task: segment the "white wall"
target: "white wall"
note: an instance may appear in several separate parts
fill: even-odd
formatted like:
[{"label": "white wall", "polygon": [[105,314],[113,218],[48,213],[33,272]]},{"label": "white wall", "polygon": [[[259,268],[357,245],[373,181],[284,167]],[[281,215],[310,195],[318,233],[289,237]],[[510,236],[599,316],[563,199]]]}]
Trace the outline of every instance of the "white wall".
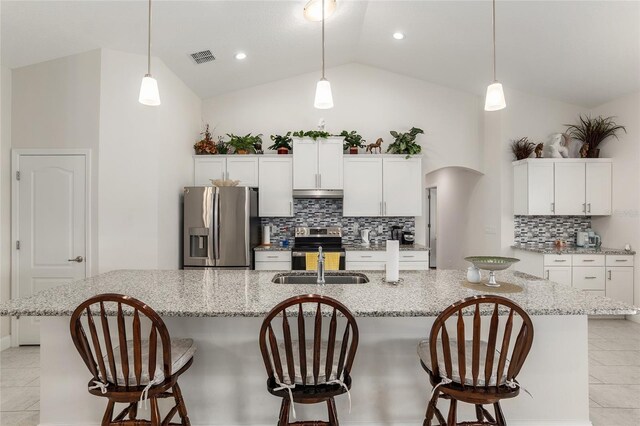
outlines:
[{"label": "white wall", "polygon": [[426,134],[418,138],[423,148],[425,173],[445,166],[460,166],[478,170],[481,166],[479,154],[481,147],[478,131],[479,117],[477,113],[479,98],[474,95],[368,66],[354,63],[328,69],[326,73],[331,82],[335,106],[332,110],[318,110],[313,107],[315,85],[319,77],[317,72],[276,81],[208,99],[203,102],[203,120],[215,128],[215,135],[230,133],[263,133],[266,142],[271,134],[289,131],[316,129],[320,118],[325,118],[327,131],[338,134],[343,130],[358,130],[369,143],[380,137],[384,139],[383,150],[392,142],[389,130],[406,131],[413,126],[422,128]]},{"label": "white wall", "polygon": [[[11,176],[10,164],[11,132],[11,70],[3,67],[0,71],[0,192],[0,301],[7,301],[10,297],[10,270],[11,266],[10,257],[10,248],[11,244],[10,233],[10,198]],[[0,320],[0,339],[10,335],[10,319],[3,316]],[[8,342],[7,338],[2,342]]]},{"label": "white wall", "polygon": [[[627,133],[621,132],[619,136],[620,140],[610,139],[603,142],[599,145],[601,157],[613,158],[613,191],[612,196],[613,212],[611,216],[598,218],[594,217],[592,223],[594,230],[601,235],[604,245],[608,247],[622,247],[626,244],[630,244],[636,251],[640,251],[640,96],[639,92],[597,107],[590,111],[591,115],[614,116],[617,123],[626,126]],[[640,260],[636,255],[635,270],[635,305],[640,306]]]},{"label": "white wall", "polygon": [[66,57],[12,70],[12,121],[11,148],[73,148],[92,149],[92,172],[91,181],[92,193],[91,208],[92,212],[91,227],[93,231],[91,252],[93,254],[91,275],[98,271],[98,261],[97,250],[99,237],[96,233],[98,220],[97,214],[98,190],[98,143],[100,95],[100,50],[96,50],[85,53]]},{"label": "white wall", "polygon": [[179,268],[180,202],[181,188],[192,183],[193,175],[192,146],[198,137],[201,121],[201,100],[159,60],[153,58],[152,71],[158,82],[162,104],[156,108],[139,104],[137,100],[141,78],[146,72],[146,57],[103,49],[100,89],[100,189],[99,198],[100,272],[123,268],[150,269],[156,268],[175,269]]}]

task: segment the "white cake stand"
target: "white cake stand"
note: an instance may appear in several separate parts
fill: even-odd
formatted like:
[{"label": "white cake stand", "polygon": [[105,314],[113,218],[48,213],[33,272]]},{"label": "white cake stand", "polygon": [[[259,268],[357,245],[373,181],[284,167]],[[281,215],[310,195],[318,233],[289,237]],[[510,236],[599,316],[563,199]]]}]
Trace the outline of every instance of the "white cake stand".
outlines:
[{"label": "white cake stand", "polygon": [[489,270],[489,281],[484,285],[491,287],[500,287],[495,278],[495,271],[504,270],[508,268],[513,264],[520,261],[520,259],[508,257],[490,256],[471,256],[464,259],[470,262],[479,269],[485,270]]}]

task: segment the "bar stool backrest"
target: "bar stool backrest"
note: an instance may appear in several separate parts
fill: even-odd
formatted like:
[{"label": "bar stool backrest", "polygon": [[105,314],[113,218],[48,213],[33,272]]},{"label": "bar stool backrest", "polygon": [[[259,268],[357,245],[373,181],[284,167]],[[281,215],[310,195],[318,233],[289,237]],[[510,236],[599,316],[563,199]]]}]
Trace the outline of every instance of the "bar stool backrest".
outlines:
[{"label": "bar stool backrest", "polygon": [[[432,327],[429,340],[429,346],[431,357],[431,370],[436,377],[452,378],[452,348],[456,351],[460,381],[463,386],[470,383],[477,388],[479,377],[484,378],[483,387],[489,387],[492,377],[497,385],[503,385],[501,378],[505,378],[509,382],[515,379],[521,369],[532,346],[534,331],[532,322],[529,316],[519,305],[504,297],[488,295],[470,297],[455,303],[443,311],[436,319]],[[481,313],[490,314],[489,325],[486,341],[481,344],[482,328]],[[464,316],[471,317],[471,354],[466,353],[467,331]],[[455,323],[455,329],[451,338],[446,323],[451,318]],[[467,371],[467,358],[471,357],[471,371]],[[445,371],[441,372],[438,360],[444,363]],[[514,322],[521,323],[516,335]],[[486,352],[481,353],[481,347],[486,343]],[[499,334],[502,321],[505,329]],[[455,339],[455,344],[451,343]]]},{"label": "bar stool backrest", "polygon": [[[159,342],[162,346],[162,367],[165,380],[171,376],[171,343],[168,331],[162,319],[153,309],[135,298],[118,294],[101,294],[87,300],[78,306],[72,314],[70,325],[72,339],[81,357],[96,381],[117,385],[118,368],[125,380],[125,387],[145,385],[141,381],[146,372],[149,381],[153,380],[156,373]],[[112,342],[108,314],[115,315],[117,334],[117,342]],[[142,322],[150,324],[148,343],[143,345],[142,334]],[[131,328],[131,336],[127,336],[127,325],[124,318],[128,315],[132,315]],[[119,357],[114,356],[114,346],[118,352]],[[147,365],[143,365],[143,359],[148,359]],[[89,332],[87,338],[84,322]],[[134,362],[130,366],[130,356]],[[120,362],[116,362],[117,357]]]},{"label": "bar stool backrest", "polygon": [[[311,294],[293,297],[282,302],[273,308],[264,319],[259,336],[260,348],[271,386],[280,383],[292,384],[296,382],[303,385],[318,385],[335,378],[349,384],[351,370],[358,344],[359,335],[356,321],[349,309],[337,300],[324,296]],[[323,313],[330,318],[327,332],[323,332]],[[340,335],[342,340],[336,340]]]}]

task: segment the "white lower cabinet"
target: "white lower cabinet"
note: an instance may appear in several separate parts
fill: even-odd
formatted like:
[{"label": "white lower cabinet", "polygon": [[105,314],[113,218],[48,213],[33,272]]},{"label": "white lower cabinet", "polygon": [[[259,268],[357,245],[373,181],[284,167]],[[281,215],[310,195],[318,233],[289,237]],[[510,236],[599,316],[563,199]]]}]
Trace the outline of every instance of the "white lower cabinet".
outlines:
[{"label": "white lower cabinet", "polygon": [[591,254],[584,255],[580,254],[571,255],[567,254],[558,255],[533,253],[529,251],[517,250],[516,256],[522,260],[514,265],[515,270],[544,278],[557,283],[568,285],[592,295],[605,296],[632,305],[634,301],[634,256],[629,254],[617,255]]},{"label": "white lower cabinet", "polygon": [[572,267],[557,267],[553,266],[551,267],[544,267],[544,278],[557,283],[566,285],[571,287],[572,283]]},{"label": "white lower cabinet", "polygon": [[[346,270],[385,270],[386,266],[386,251],[346,251]],[[429,270],[429,251],[400,251],[399,269],[404,271],[413,270]]]},{"label": "white lower cabinet", "polygon": [[605,289],[606,296],[619,301],[630,304],[633,304],[634,300],[634,274],[633,267],[608,267],[606,273],[607,273]]},{"label": "white lower cabinet", "polygon": [[280,270],[284,270],[288,271],[291,270],[291,251],[255,251],[255,270],[269,270],[273,271]]}]

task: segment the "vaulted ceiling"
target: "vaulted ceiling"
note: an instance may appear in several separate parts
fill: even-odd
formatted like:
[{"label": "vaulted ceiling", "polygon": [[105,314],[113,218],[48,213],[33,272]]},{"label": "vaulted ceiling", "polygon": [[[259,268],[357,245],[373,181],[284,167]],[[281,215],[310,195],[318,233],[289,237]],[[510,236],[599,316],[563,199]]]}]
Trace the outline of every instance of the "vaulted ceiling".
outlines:
[{"label": "vaulted ceiling", "polygon": [[[591,107],[640,89],[640,1],[503,1],[497,2],[498,79],[507,87],[587,107]],[[301,14],[306,0],[286,1],[154,1],[152,54],[161,59],[202,98],[320,69],[320,24],[306,21]],[[337,12],[327,20],[327,66],[358,62],[481,95],[491,79],[491,2],[486,0],[465,1],[372,1],[338,0]],[[3,1],[1,5],[1,60],[3,66],[14,68],[102,47],[142,54],[146,53],[146,1]],[[217,58],[212,62],[196,66],[188,54],[209,48]],[[406,34],[405,40],[394,40],[391,35],[396,30]],[[240,51],[247,53],[247,59],[238,62],[233,56]]]}]

